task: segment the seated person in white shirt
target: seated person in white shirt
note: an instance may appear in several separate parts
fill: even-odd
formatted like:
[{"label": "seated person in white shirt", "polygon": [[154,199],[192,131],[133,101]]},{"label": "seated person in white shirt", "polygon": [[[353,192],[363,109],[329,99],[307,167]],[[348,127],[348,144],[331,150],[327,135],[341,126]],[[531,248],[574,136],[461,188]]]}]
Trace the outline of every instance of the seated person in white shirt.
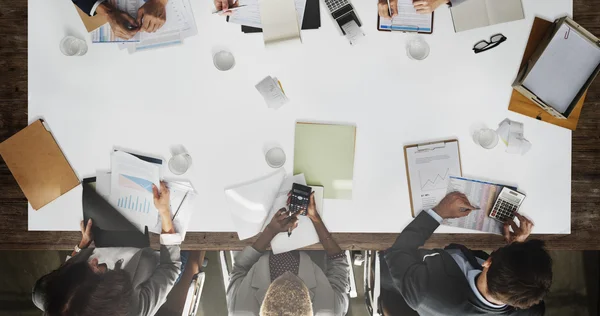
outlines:
[{"label": "seated person in white shirt", "polygon": [[[455,6],[469,0],[414,0],[413,5],[417,12],[422,14],[426,14],[430,13],[434,11],[440,6],[444,4],[448,4],[450,6]],[[386,18],[390,18],[390,11],[392,12],[392,16],[396,16],[398,13],[398,0],[389,0],[390,6],[392,10],[388,9],[388,0],[379,0],[378,7],[378,11],[380,16]]]},{"label": "seated person in white shirt", "polygon": [[[227,305],[230,316],[249,316],[253,315],[270,316],[292,315],[297,316],[327,315],[338,316],[347,314],[349,302],[349,267],[345,254],[331,236],[317,212],[314,197],[311,196],[307,215],[314,226],[325,251],[316,251],[310,255],[303,251],[293,251],[276,255],[266,250],[272,239],[279,233],[287,233],[288,229],[297,227],[297,218],[293,217],[289,218],[285,208],[278,211],[252,246],[248,246],[235,257],[227,292]],[[326,261],[320,266],[317,261]]]},{"label": "seated person in white shirt", "polygon": [[32,299],[34,304],[48,315],[76,315],[81,316],[126,315],[153,316],[165,302],[181,272],[181,259],[180,250],[181,236],[175,232],[169,210],[170,193],[165,184],[161,182],[161,191],[154,187],[154,203],[160,214],[162,225],[160,253],[150,248],[89,248],[94,239],[91,220],[85,225],[81,223],[82,239],[77,248],[61,267],[38,280],[33,288]]},{"label": "seated person in white shirt", "polygon": [[120,38],[125,39],[130,39],[140,31],[151,33],[155,32],[163,26],[166,21],[166,5],[169,0],[147,0],[143,6],[138,9],[136,20],[127,13],[122,11],[115,7],[107,0],[72,0],[81,10],[90,16],[93,16],[97,14],[105,16],[114,34]]}]

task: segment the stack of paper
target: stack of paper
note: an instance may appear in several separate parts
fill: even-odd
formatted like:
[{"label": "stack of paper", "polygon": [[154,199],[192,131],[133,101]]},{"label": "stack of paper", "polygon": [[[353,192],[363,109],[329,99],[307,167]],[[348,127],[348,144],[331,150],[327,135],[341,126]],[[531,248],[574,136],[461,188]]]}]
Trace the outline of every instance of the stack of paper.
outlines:
[{"label": "stack of paper", "polygon": [[270,76],[267,76],[260,82],[255,86],[258,91],[262,96],[267,104],[268,108],[277,109],[285,104],[290,101],[285,94],[281,85],[278,79]]},{"label": "stack of paper", "polygon": [[[288,194],[294,183],[306,185],[304,175],[286,176],[285,169],[281,168],[266,176],[227,188],[225,192],[227,202],[239,239],[243,240],[254,236],[261,232],[270,222],[272,218],[279,209],[287,207]],[[305,216],[298,216],[298,226],[289,237],[284,233],[279,234],[270,242],[274,254],[281,253],[318,243],[319,239],[315,229],[309,218]],[[313,188],[317,205],[317,210],[322,216],[322,188]]]},{"label": "stack of paper", "polygon": [[[167,46],[183,43],[183,39],[197,34],[197,30],[191,6],[188,0],[169,0],[166,7],[166,22],[159,30],[154,33],[138,32],[131,40],[125,40],[117,37],[112,33],[112,29],[108,23],[91,32],[92,42],[97,43],[120,43],[120,49],[127,49],[131,53],[136,51]],[[137,10],[146,2],[143,0],[109,0],[115,6],[131,15],[135,19],[137,16]]]}]

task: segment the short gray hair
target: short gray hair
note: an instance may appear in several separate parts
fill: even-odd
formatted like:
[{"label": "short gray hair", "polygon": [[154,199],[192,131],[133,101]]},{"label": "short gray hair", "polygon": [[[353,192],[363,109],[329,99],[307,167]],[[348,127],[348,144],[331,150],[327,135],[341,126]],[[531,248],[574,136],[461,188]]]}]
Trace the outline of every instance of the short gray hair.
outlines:
[{"label": "short gray hair", "polygon": [[290,272],[286,272],[272,282],[268,289],[260,309],[260,316],[312,316],[313,313],[309,290],[300,278]]}]

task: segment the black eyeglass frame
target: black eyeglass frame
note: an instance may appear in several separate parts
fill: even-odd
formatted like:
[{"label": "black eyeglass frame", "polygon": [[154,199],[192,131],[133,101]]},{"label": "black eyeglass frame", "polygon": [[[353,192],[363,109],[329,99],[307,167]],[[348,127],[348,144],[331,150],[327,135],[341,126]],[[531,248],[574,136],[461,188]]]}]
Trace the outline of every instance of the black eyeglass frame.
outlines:
[{"label": "black eyeglass frame", "polygon": [[[499,34],[495,34],[490,37],[490,41],[483,40],[476,43],[473,48],[474,53],[477,54],[491,49],[496,47],[507,40],[507,37],[500,33]],[[484,47],[479,49],[475,47],[481,43],[485,43],[488,44]],[[499,40],[495,42],[491,39],[499,35],[502,37]]]}]

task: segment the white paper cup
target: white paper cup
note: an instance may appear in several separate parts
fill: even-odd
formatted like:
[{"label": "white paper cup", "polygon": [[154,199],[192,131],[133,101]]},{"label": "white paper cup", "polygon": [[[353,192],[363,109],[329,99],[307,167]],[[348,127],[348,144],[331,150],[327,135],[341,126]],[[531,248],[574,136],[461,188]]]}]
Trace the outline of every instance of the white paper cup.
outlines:
[{"label": "white paper cup", "polygon": [[265,155],[265,159],[268,165],[273,168],[279,168],[283,166],[284,165],[286,161],[286,157],[285,153],[282,148],[278,147],[273,147],[267,151]]}]

